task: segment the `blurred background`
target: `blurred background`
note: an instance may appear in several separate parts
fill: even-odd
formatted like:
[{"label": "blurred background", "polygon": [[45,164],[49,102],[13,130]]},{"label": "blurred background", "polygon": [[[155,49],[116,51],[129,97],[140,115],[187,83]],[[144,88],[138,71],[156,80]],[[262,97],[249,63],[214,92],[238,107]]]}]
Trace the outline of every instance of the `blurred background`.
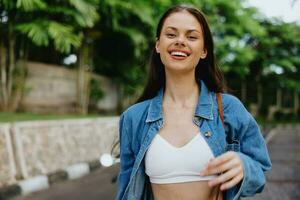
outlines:
[{"label": "blurred background", "polygon": [[[42,183],[38,184],[41,189],[57,187],[54,193],[60,190],[66,193],[76,195],[73,199],[112,199],[115,191],[115,184],[111,182],[117,172],[117,166],[104,169],[99,162],[99,157],[105,153],[110,153],[112,146],[118,139],[118,115],[136,100],[141,93],[146,82],[147,62],[155,40],[156,25],[161,14],[172,5],[180,3],[191,3],[201,9],[207,16],[215,42],[215,51],[219,66],[224,72],[231,93],[238,97],[258,121],[262,128],[265,138],[270,132],[272,137],[279,132],[289,132],[294,136],[284,137],[290,142],[279,140],[291,148],[293,142],[296,149],[286,149],[287,153],[291,151],[300,152],[298,146],[300,139],[297,128],[279,129],[275,129],[279,126],[297,127],[300,121],[299,93],[300,89],[300,1],[296,0],[277,1],[261,0],[139,0],[0,0],[0,200],[21,194],[31,193],[36,189],[29,189],[20,183],[42,175],[48,178],[43,188]],[[96,193],[89,190],[90,198],[83,191],[67,186],[63,186],[59,187],[49,180],[51,174],[57,175],[61,184],[68,184],[67,179],[74,179],[75,183],[70,181],[71,185],[78,184],[78,188],[93,187]],[[294,160],[295,154],[289,161],[294,167],[285,171],[289,172],[300,168],[300,160]],[[95,182],[83,181],[78,178],[89,173],[97,173],[91,176]],[[300,179],[296,178],[295,184],[285,190],[296,192],[292,188],[300,188]],[[72,170],[81,168],[84,172],[74,175]],[[300,199],[299,191],[296,196],[279,199]],[[51,196],[35,197],[37,199],[51,199],[55,197]],[[34,199],[33,195],[16,197]],[[87,168],[83,164],[77,168],[79,164],[87,163]],[[90,183],[83,187],[82,182]],[[73,191],[85,194],[81,196]],[[71,199],[65,195],[62,199]],[[280,170],[280,166],[274,168]]]}]

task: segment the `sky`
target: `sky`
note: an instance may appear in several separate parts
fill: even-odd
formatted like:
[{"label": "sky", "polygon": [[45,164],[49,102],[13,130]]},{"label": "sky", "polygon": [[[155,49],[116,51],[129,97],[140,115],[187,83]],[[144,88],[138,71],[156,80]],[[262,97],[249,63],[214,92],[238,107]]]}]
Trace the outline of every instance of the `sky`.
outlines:
[{"label": "sky", "polygon": [[296,1],[296,2],[292,8],[292,4],[293,0],[248,0],[248,4],[251,6],[257,7],[264,14],[268,17],[279,17],[283,19],[283,21],[288,22],[296,22],[300,25],[300,0]]}]

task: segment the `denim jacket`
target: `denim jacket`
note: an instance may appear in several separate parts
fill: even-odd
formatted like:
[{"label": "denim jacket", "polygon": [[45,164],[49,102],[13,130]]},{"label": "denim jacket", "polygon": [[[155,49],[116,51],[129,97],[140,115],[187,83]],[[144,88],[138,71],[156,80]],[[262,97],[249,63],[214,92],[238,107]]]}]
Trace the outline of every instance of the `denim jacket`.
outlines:
[{"label": "denim jacket", "polygon": [[[222,94],[222,103],[224,116],[225,130],[219,116],[216,95],[214,92],[209,91],[204,82],[201,82],[201,90],[194,116],[194,123],[198,126],[201,133],[212,150],[215,157],[220,155],[227,151],[236,151],[242,160],[244,171],[244,178],[240,183],[223,193],[225,200],[237,200],[241,197],[252,196],[256,193],[261,192],[265,184],[265,177],[264,172],[271,169],[271,163],[263,137],[255,120],[236,97],[228,94]],[[118,179],[118,188],[116,200],[150,200],[154,199],[149,178],[145,173],[145,167],[144,160],[145,154],[152,140],[162,127],[163,123],[162,103],[163,99],[163,90],[162,88],[154,98],[138,103],[130,107],[121,115],[119,127],[120,147],[120,157],[121,161]]]}]

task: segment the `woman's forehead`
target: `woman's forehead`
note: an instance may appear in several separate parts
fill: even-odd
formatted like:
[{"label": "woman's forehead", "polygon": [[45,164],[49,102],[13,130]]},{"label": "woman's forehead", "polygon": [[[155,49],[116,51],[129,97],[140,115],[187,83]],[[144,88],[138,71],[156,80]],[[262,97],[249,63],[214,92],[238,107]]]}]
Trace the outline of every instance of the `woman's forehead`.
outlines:
[{"label": "woman's forehead", "polygon": [[177,29],[194,30],[201,31],[202,29],[202,28],[199,21],[198,22],[197,18],[190,13],[186,11],[182,11],[180,12],[176,12],[169,15],[166,19],[163,25],[163,27],[164,29],[172,27],[173,29]]}]

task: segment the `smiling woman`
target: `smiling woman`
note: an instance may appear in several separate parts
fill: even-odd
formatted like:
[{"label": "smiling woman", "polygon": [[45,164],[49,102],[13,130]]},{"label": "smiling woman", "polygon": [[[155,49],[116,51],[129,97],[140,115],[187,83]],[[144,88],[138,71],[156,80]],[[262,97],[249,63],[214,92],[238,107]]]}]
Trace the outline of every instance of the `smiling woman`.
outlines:
[{"label": "smiling woman", "polygon": [[238,199],[242,196],[252,196],[263,189],[265,182],[264,172],[272,167],[265,144],[257,124],[254,119],[238,99],[228,94],[223,93],[225,86],[222,73],[215,63],[214,48],[211,32],[203,13],[194,7],[183,5],[179,5],[171,8],[164,13],[158,24],[156,36],[156,43],[151,56],[149,80],[144,92],[136,104],[127,109],[121,116],[119,129],[120,137],[120,171],[118,179],[118,187],[117,200],[170,200],[184,199],[189,200],[205,200]]},{"label": "smiling woman", "polygon": [[[200,59],[204,59],[207,53],[204,47],[204,43],[203,34],[202,28],[195,17],[187,12],[172,13],[166,20],[160,35],[157,39],[156,45],[156,49],[157,53],[160,53],[161,59],[164,64],[165,69],[168,73],[172,73],[172,69],[169,67],[174,67],[178,73],[188,72],[194,75],[193,71]],[[181,62],[176,62],[180,60]]]}]

